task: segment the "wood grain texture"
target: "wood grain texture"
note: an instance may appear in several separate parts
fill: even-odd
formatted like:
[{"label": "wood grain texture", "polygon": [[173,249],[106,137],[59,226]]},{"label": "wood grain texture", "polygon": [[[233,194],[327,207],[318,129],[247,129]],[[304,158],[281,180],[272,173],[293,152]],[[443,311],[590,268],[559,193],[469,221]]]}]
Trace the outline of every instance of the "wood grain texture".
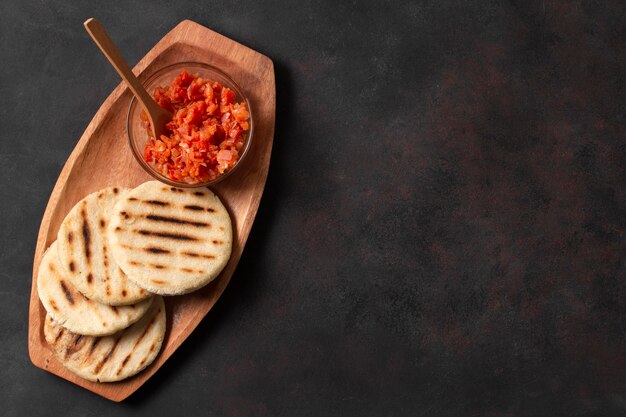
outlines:
[{"label": "wood grain texture", "polygon": [[46,313],[38,298],[36,280],[39,264],[45,250],[55,239],[62,220],[76,202],[88,194],[102,188],[115,185],[131,187],[152,179],[134,159],[128,145],[126,130],[126,115],[132,95],[124,83],[120,84],[105,101],[88,126],[66,163],[52,192],[41,223],[34,258],[29,317],[29,354],[33,364],[113,401],[121,401],[133,393],[154,374],[192,332],[220,297],[231,277],[240,258],[256,215],[267,177],[274,132],[275,110],[275,85],[273,63],[269,58],[193,22],[186,20],[175,27],[135,66],[134,71],[142,81],[164,66],[184,61],[196,61],[211,64],[225,71],[240,85],[250,100],[255,116],[255,133],[249,154],[235,173],[212,188],[230,212],[233,222],[233,246],[231,259],[221,274],[207,286],[193,293],[182,296],[166,298],[167,332],[162,350],[153,364],[136,376],[120,382],[100,384],[85,380],[68,371],[56,359],[44,339],[43,326]]}]

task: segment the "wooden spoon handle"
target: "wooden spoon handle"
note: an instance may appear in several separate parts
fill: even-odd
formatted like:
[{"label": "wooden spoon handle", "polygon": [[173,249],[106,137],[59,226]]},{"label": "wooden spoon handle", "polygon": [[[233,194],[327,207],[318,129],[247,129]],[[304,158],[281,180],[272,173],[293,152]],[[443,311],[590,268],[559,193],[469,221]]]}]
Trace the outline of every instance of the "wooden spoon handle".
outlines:
[{"label": "wooden spoon handle", "polygon": [[99,21],[94,18],[90,18],[84,22],[84,27],[97,45],[101,50],[140,102],[146,111],[150,113],[157,105],[136,77],[126,62],[118,49],[112,41]]}]

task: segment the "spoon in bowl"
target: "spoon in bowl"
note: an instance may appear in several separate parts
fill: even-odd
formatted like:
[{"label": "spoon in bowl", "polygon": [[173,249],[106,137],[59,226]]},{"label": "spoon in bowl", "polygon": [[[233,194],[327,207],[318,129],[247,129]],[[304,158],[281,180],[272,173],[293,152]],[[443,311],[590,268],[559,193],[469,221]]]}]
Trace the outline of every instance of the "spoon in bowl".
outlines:
[{"label": "spoon in bowl", "polygon": [[126,62],[118,49],[108,35],[99,21],[94,18],[90,18],[84,22],[85,28],[89,34],[127,85],[142,106],[146,113],[153,131],[154,137],[159,139],[165,131],[165,124],[169,122],[172,118],[172,113],[161,107],[155,102],[136,77]]}]

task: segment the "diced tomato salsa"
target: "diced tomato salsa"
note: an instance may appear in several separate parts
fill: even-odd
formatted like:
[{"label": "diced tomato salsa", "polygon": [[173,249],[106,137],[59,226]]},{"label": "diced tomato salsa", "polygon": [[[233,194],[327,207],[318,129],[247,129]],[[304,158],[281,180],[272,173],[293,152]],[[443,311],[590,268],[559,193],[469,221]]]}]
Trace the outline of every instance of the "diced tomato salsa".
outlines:
[{"label": "diced tomato salsa", "polygon": [[173,119],[166,124],[166,134],[157,139],[153,137],[151,126],[145,113],[140,115],[150,137],[145,146],[144,159],[163,175],[172,180],[190,183],[201,183],[210,181],[231,169],[236,163],[244,147],[244,132],[249,131],[249,112],[245,102],[237,102],[234,91],[215,81],[202,79],[198,74],[190,74],[184,69],[169,86],[156,88],[153,97],[159,105],[173,113]]}]

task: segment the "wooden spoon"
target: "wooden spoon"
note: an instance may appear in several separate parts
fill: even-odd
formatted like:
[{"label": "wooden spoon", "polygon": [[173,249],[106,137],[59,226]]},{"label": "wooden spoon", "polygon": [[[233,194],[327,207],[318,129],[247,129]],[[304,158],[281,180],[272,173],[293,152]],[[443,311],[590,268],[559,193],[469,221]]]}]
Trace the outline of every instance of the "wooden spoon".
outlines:
[{"label": "wooden spoon", "polygon": [[172,119],[172,113],[161,107],[155,102],[136,77],[126,62],[118,49],[108,35],[99,21],[94,18],[90,18],[84,22],[84,26],[89,34],[128,86],[145,111],[149,120],[155,138],[159,138],[165,131],[165,124]]}]

